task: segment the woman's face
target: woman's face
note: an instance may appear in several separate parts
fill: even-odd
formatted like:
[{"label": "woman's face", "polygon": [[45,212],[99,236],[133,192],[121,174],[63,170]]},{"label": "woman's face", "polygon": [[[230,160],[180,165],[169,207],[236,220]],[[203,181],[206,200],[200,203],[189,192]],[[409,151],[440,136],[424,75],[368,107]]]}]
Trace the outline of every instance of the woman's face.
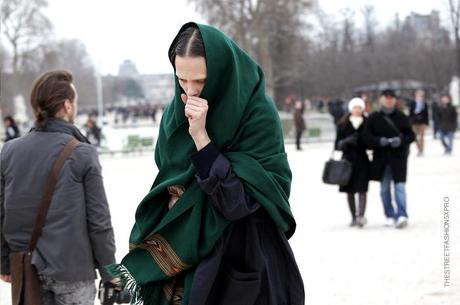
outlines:
[{"label": "woman's face", "polygon": [[355,116],[362,116],[363,113],[363,109],[359,106],[354,106],[352,110],[352,115]]},{"label": "woman's face", "polygon": [[205,84],[207,73],[206,61],[204,57],[176,56],[175,61],[176,73],[181,87],[187,96],[200,96]]}]

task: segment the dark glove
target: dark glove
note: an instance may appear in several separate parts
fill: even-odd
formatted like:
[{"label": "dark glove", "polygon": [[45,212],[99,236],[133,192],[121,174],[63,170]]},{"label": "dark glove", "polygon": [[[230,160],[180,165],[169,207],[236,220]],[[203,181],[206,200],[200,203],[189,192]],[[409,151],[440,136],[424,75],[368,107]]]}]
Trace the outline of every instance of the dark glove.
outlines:
[{"label": "dark glove", "polygon": [[390,143],[389,139],[390,138],[380,137],[379,141],[379,145],[383,147],[385,147],[389,145]]},{"label": "dark glove", "polygon": [[390,143],[392,148],[397,148],[401,146],[401,137],[397,136],[399,137],[394,137],[389,139]]},{"label": "dark glove", "polygon": [[354,135],[348,137],[344,139],[339,141],[338,144],[338,149],[342,150],[348,146],[356,146],[358,143],[358,138],[356,134],[352,134]]}]

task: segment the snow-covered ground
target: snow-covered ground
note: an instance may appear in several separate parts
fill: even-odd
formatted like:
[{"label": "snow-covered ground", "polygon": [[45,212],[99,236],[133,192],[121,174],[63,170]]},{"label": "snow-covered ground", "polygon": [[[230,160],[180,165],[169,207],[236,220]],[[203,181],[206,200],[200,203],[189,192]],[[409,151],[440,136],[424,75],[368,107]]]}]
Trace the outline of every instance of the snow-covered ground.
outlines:
[{"label": "snow-covered ground", "polygon": [[[321,143],[303,144],[304,151],[296,152],[293,145],[286,145],[293,174],[291,205],[298,224],[296,233],[290,241],[303,276],[306,290],[306,305],[425,305],[460,304],[460,152],[458,148],[452,156],[444,156],[440,144],[428,139],[425,158],[416,158],[413,145],[409,165],[409,174],[407,186],[408,200],[409,226],[403,230],[383,227],[384,222],[383,209],[380,201],[378,183],[372,182],[369,190],[367,216],[369,223],[364,229],[348,228],[349,214],[344,194],[339,194],[336,187],[325,185],[321,182],[322,168],[330,153],[332,143]],[[107,155],[101,157],[106,189],[110,204],[118,249],[117,258],[121,259],[128,249],[128,236],[133,223],[136,206],[148,191],[156,174],[156,170],[152,153],[111,157]],[[446,197],[449,201],[450,255],[450,287],[444,287],[444,202]],[[0,285],[0,305],[9,305],[9,286],[4,283]]]}]

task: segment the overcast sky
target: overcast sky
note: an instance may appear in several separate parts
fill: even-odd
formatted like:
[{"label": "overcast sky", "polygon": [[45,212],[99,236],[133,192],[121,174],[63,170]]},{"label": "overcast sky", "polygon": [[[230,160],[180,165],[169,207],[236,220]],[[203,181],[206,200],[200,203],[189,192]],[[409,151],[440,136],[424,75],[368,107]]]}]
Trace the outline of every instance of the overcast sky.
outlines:
[{"label": "overcast sky", "polygon": [[[83,41],[95,63],[103,74],[117,74],[119,65],[124,59],[130,59],[135,62],[140,73],[170,73],[171,69],[167,56],[167,50],[171,42],[181,25],[188,21],[204,22],[203,18],[196,13],[194,7],[188,4],[187,0],[97,0],[49,0],[49,6],[47,14],[54,26],[54,32],[58,38],[77,38]],[[433,9],[446,10],[445,0],[418,0],[414,1],[400,0],[322,0],[320,5],[326,13],[335,16],[340,16],[340,11],[347,7],[357,11],[358,24],[360,8],[367,4],[374,5],[381,27],[393,19],[396,13],[403,17],[414,11],[420,13],[428,13]]]}]

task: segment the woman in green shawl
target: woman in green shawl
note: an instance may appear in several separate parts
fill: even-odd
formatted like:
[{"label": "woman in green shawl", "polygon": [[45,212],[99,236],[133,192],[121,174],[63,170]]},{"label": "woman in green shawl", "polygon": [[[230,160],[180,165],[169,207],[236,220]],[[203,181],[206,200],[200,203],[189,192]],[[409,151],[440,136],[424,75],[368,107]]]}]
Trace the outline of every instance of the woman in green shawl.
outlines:
[{"label": "woman in green shawl", "polygon": [[133,304],[234,305],[259,305],[304,304],[304,290],[300,273],[287,240],[295,232],[295,222],[288,203],[291,180],[291,173],[285,152],[281,124],[273,102],[265,93],[264,75],[257,63],[234,42],[219,30],[210,26],[187,22],[180,30],[169,49],[169,56],[175,72],[175,95],[163,114],[154,158],[159,172],[149,192],[136,210],[136,221],[130,236],[130,251],[119,264],[110,266],[109,271],[120,278],[133,297]]}]

